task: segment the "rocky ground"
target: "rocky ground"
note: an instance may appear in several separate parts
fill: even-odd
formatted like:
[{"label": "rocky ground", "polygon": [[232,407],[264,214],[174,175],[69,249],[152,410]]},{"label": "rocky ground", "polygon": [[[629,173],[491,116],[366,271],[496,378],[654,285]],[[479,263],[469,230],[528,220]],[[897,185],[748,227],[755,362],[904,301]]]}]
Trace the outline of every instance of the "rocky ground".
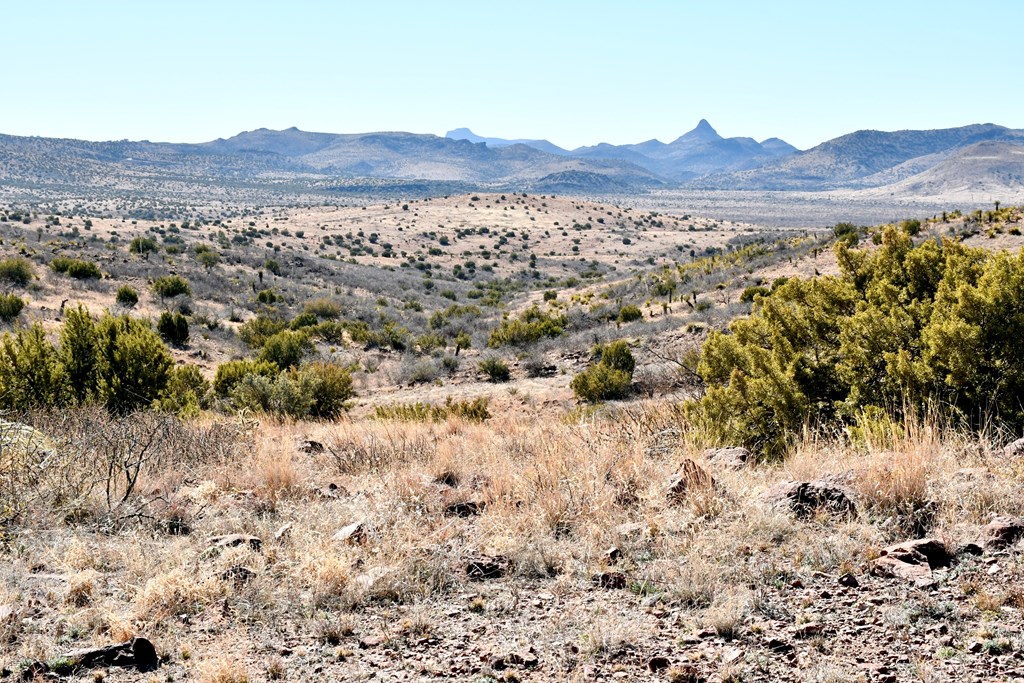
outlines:
[{"label": "rocky ground", "polygon": [[144,642],[98,653],[92,648],[148,639],[159,660],[151,680],[239,681],[338,679],[348,680],[993,681],[1024,679],[1023,565],[1017,542],[1024,534],[1017,455],[951,437],[903,442],[888,452],[809,444],[780,466],[754,465],[742,450],[704,451],[666,425],[667,413],[653,405],[596,421],[529,413],[483,425],[361,422],[332,425],[263,425],[220,441],[205,435],[210,453],[178,471],[150,472],[139,496],[141,515],[108,527],[111,518],[95,500],[90,523],[37,511],[32,521],[7,531],[0,597],[1,663],[9,675],[138,681],[138,667],[149,668]]}]

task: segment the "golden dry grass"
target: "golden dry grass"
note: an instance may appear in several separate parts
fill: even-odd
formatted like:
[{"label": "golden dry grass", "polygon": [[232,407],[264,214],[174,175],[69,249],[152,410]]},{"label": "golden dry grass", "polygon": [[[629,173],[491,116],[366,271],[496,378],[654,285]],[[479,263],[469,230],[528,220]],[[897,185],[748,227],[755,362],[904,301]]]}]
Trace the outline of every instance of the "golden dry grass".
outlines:
[{"label": "golden dry grass", "polygon": [[[243,646],[245,666],[220,658],[219,639],[199,638],[193,624],[236,639],[246,633],[319,633],[318,641],[338,644],[358,630],[410,643],[445,631],[436,607],[464,594],[469,611],[489,618],[516,612],[519,588],[500,596],[467,579],[464,558],[482,555],[504,557],[512,586],[529,586],[571,603],[590,588],[596,572],[623,571],[631,592],[679,607],[681,623],[712,630],[727,641],[757,628],[764,593],[804,573],[863,573],[882,546],[901,540],[917,522],[951,543],[971,539],[993,514],[1021,512],[1020,479],[1014,464],[994,458],[986,445],[937,429],[909,430],[882,450],[807,439],[782,464],[733,470],[712,467],[703,458],[701,444],[665,405],[635,404],[630,415],[499,415],[486,423],[349,421],[327,424],[263,421],[231,456],[192,460],[179,472],[151,472],[141,488],[173,501],[191,529],[189,535],[168,535],[142,523],[109,535],[41,519],[21,537],[22,549],[0,581],[0,603],[22,604],[27,593],[45,584],[61,598],[54,614],[80,625],[82,635],[95,643],[141,633],[161,643],[171,660],[204,681],[244,682],[253,670],[269,678],[290,677],[291,664],[260,654],[253,639]],[[855,491],[860,512],[855,518],[799,520],[762,502],[761,493],[780,480],[844,476]],[[580,639],[584,657],[596,658],[654,637],[635,618],[611,613],[596,619],[573,611],[557,617],[559,625]],[[60,650],[49,631],[7,626],[1,631],[18,657],[54,657]],[[716,483],[673,501],[667,485],[683,458],[691,458],[713,476]],[[210,537],[229,533],[251,534],[262,540],[262,547],[211,548]],[[988,610],[1021,602],[1014,593],[978,596],[975,609]],[[303,438],[322,442],[325,452],[307,455],[294,447]],[[449,506],[470,500],[478,504],[477,515],[457,516]],[[31,565],[66,578],[55,585],[28,572]],[[346,540],[335,537],[342,528],[359,522],[362,531]],[[397,610],[392,621],[375,625],[374,610]]]}]

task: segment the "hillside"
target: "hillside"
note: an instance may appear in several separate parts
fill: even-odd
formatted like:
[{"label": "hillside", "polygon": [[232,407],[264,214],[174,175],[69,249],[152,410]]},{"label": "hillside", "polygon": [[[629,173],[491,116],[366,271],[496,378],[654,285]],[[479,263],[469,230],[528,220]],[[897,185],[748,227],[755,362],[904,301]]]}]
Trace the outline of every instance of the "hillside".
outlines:
[{"label": "hillside", "polygon": [[[680,407],[706,388],[693,374],[694,354],[711,332],[759,307],[749,296],[780,297],[790,278],[838,274],[833,231],[778,231],[560,196],[484,193],[358,206],[185,208],[172,220],[130,220],[83,208],[47,214],[0,205],[0,273],[7,293],[25,301],[7,325],[0,361],[1,400],[26,393],[48,401],[70,401],[65,393],[32,394],[85,356],[57,353],[79,305],[142,322],[180,314],[188,324],[189,338],[171,345],[174,373],[200,367],[200,378],[158,410],[107,412],[101,404],[21,407],[0,419],[0,559],[0,668],[10,680],[191,680],[208,683],[321,680],[634,681],[665,683],[855,681],[970,680],[1014,681],[1020,671],[1024,518],[1020,447],[1001,448],[1016,435],[961,433],[939,423],[882,425],[863,440],[810,432],[780,461],[766,461],[744,448],[721,449]],[[938,236],[1017,253],[1024,243],[1021,209],[1006,207],[984,216],[923,220],[917,244],[934,245]],[[634,362],[626,394],[601,403],[577,401],[572,382],[597,364],[594,344],[624,344]],[[326,366],[351,379],[353,393],[332,417],[303,415],[311,391],[288,383]],[[298,364],[285,371],[264,358],[295,338],[307,341]],[[172,273],[190,283],[187,292],[164,297],[155,285]],[[215,379],[217,366],[250,369],[227,390]],[[530,329],[530,315],[558,328],[534,338],[511,333]],[[814,325],[794,325],[797,334],[821,334]],[[855,231],[873,254],[872,231]],[[97,267],[71,271],[71,258]]]},{"label": "hillside", "polygon": [[278,132],[263,129],[208,143],[186,144],[140,142],[92,142],[73,140],[0,136],[0,176],[7,185],[66,187],[108,186],[115,182],[131,188],[158,181],[205,183],[241,181],[250,183],[301,182],[353,178],[473,183],[479,186],[542,188],[538,180],[555,172],[576,171],[591,173],[632,192],[663,184],[654,174],[636,166],[612,160],[569,159],[521,145],[492,148],[487,145],[411,133],[376,133],[353,135],[310,133],[293,129]]},{"label": "hillside", "polygon": [[912,164],[915,171],[920,172],[937,163],[954,151],[984,141],[1016,142],[1024,139],[1024,132],[990,124],[982,124],[942,130],[885,132],[865,130],[835,138],[808,150],[766,163],[758,168],[704,179],[698,182],[701,187],[727,189],[762,190],[800,190],[815,191],[835,189],[858,189],[879,186],[893,180],[884,173],[902,165]]}]

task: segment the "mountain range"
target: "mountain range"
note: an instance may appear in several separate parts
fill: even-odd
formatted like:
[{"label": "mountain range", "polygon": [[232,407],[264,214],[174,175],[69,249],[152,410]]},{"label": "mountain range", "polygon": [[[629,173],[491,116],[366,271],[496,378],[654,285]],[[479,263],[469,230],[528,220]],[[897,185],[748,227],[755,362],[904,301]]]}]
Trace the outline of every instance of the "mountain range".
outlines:
[{"label": "mountain range", "polygon": [[450,139],[484,143],[491,147],[498,148],[520,144],[553,154],[567,157],[585,159],[613,159],[631,163],[669,181],[680,182],[714,173],[732,172],[757,167],[771,160],[793,154],[798,150],[783,140],[771,138],[760,143],[753,139],[744,137],[724,138],[703,118],[694,129],[667,144],[655,139],[635,144],[613,145],[606,143],[569,150],[561,148],[546,140],[509,140],[479,137],[466,128],[449,131],[445,136]]},{"label": "mountain range", "polygon": [[1024,132],[989,123],[940,130],[856,131],[802,151],[775,137],[759,142],[749,137],[722,138],[705,119],[690,131],[667,143],[655,140],[623,145],[602,144],[566,150],[546,140],[486,138],[462,127],[443,136],[397,132],[342,134],[260,129],[199,144],[120,141],[104,142],[0,135],[0,187],[44,189],[145,188],[154,184],[274,186],[336,188],[385,182],[485,189],[517,189],[555,192],[631,194],[658,188],[682,188],[706,190],[850,190],[919,196],[940,196],[950,193],[1024,192]]}]

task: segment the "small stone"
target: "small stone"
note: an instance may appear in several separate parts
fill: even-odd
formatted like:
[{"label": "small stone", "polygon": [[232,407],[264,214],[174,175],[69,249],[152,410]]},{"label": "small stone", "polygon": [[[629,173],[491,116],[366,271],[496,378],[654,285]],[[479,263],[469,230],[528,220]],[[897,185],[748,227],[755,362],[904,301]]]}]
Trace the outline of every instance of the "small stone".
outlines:
[{"label": "small stone", "polygon": [[286,537],[290,535],[293,525],[291,523],[287,523],[283,525],[275,532],[274,537],[276,541],[280,541]]},{"label": "small stone", "polygon": [[355,544],[363,543],[366,539],[366,533],[364,521],[358,521],[344,527],[333,536],[333,541]]},{"label": "small stone", "polygon": [[662,656],[654,656],[648,660],[647,665],[648,670],[654,673],[667,669],[671,664],[670,660],[666,657]]},{"label": "small stone", "polygon": [[619,548],[613,546],[606,550],[604,554],[605,559],[608,564],[615,564],[622,558],[622,554]]},{"label": "small stone", "polygon": [[617,590],[625,589],[627,585],[627,579],[624,573],[618,572],[604,572],[596,574],[592,577],[592,581],[601,588]]},{"label": "small stone", "polygon": [[448,504],[444,509],[444,516],[465,518],[480,515],[484,510],[486,506],[486,502],[473,500],[458,501]]},{"label": "small stone", "polygon": [[739,469],[743,468],[751,457],[750,451],[745,448],[739,447],[724,447],[722,448],[713,448],[704,451],[703,455],[706,461],[715,465],[732,469]]},{"label": "small stone", "polygon": [[824,630],[824,626],[817,622],[809,622],[797,626],[794,630],[794,635],[800,638],[807,638],[821,634]]},{"label": "small stone", "polygon": [[248,545],[254,551],[259,553],[262,549],[262,540],[254,536],[242,534],[229,534],[211,538],[210,543],[212,548],[221,549],[232,547],[236,547],[244,545]]},{"label": "small stone", "polygon": [[838,583],[843,586],[851,588],[855,588],[860,586],[858,579],[851,572],[847,572],[838,577]]},{"label": "small stone", "polygon": [[709,491],[714,489],[716,484],[713,478],[693,460],[686,458],[682,463],[668,485],[668,496],[671,501],[678,502],[682,500],[690,493],[696,491]]},{"label": "small stone", "polygon": [[468,577],[472,580],[486,580],[502,578],[505,574],[506,568],[508,565],[508,559],[503,556],[490,556],[480,555],[467,558],[466,563],[466,572]]},{"label": "small stone", "polygon": [[322,454],[325,450],[324,445],[320,442],[314,440],[307,439],[303,440],[300,440],[297,445],[297,450],[307,454]]},{"label": "small stone", "polygon": [[227,582],[235,584],[237,586],[244,585],[256,577],[256,573],[252,570],[246,567],[238,565],[234,565],[221,574],[221,579]]},{"label": "small stone", "polygon": [[854,516],[856,512],[852,493],[846,486],[824,480],[802,482],[798,481],[782,482],[771,487],[763,494],[763,498],[767,503],[786,508],[800,518],[810,517],[821,510],[837,515]]}]

